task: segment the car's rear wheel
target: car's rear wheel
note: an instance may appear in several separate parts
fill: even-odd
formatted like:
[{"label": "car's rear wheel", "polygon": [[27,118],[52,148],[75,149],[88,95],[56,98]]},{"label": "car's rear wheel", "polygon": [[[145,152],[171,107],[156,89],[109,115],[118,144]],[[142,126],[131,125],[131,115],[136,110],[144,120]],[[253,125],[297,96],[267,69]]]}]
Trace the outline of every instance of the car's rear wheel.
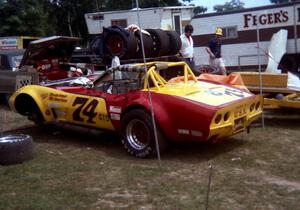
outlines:
[{"label": "car's rear wheel", "polygon": [[[143,158],[156,155],[157,153],[156,149],[155,136],[151,117],[149,113],[144,110],[140,109],[135,109],[137,110],[132,110],[125,114],[121,122],[121,135],[122,143],[126,151],[130,154],[140,158]],[[163,136],[159,128],[157,128],[157,134],[159,146],[159,149],[161,153],[166,149],[167,145],[167,141]]]}]

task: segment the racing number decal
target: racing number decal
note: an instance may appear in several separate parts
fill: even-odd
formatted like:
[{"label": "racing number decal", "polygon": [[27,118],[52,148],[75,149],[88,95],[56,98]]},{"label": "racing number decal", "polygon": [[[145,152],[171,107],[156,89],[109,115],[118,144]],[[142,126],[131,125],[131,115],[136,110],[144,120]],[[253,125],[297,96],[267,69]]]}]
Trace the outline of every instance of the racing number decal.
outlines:
[{"label": "racing number decal", "polygon": [[[81,105],[77,107],[73,113],[73,120],[77,121],[84,122],[84,120],[81,116],[80,118],[80,113],[84,114],[83,115],[88,117],[87,123],[95,123],[94,119],[97,115],[97,111],[96,113],[95,110],[98,104],[98,100],[94,99],[89,103],[86,106],[86,104],[88,101],[88,99],[86,98],[77,97],[74,101],[72,105],[72,106]],[[83,109],[84,105],[86,107]]]},{"label": "racing number decal", "polygon": [[90,123],[94,123],[96,122],[92,120],[97,116],[97,112],[96,114],[95,110],[98,104],[98,101],[95,99],[93,99],[86,107],[82,112],[85,116],[88,116],[88,118],[87,122]]},{"label": "racing number decal", "polygon": [[244,95],[242,91],[234,89],[225,88],[224,94],[221,92],[217,90],[211,89],[207,90],[206,92],[213,95],[217,96],[221,96],[225,94],[226,95],[240,97],[244,97]]},{"label": "racing number decal", "polygon": [[225,90],[225,94],[232,96],[233,95],[239,97],[244,97],[244,95],[242,91],[235,89],[230,89],[226,88]]}]

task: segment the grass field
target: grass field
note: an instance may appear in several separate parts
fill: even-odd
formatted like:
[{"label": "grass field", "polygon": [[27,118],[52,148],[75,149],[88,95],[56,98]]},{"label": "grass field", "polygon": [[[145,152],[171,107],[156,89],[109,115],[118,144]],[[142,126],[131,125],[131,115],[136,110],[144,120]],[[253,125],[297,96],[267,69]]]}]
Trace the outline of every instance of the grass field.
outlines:
[{"label": "grass field", "polygon": [[[208,183],[209,164],[213,166],[210,196],[208,209],[299,209],[300,191],[300,112],[267,112],[265,116],[265,129],[258,127],[251,128],[250,134],[242,133],[221,143],[213,144],[194,143],[174,144],[162,157],[162,166],[159,168],[157,159],[137,159],[128,155],[123,149],[120,143],[115,136],[90,130],[76,129],[64,126],[45,130],[37,127],[25,128],[9,133],[24,133],[32,135],[34,142],[34,159],[18,165],[0,166],[0,209],[148,209],[204,209]],[[0,117],[1,123],[5,112],[6,123],[1,125],[5,130],[32,124],[24,118],[14,114],[1,106]]]}]

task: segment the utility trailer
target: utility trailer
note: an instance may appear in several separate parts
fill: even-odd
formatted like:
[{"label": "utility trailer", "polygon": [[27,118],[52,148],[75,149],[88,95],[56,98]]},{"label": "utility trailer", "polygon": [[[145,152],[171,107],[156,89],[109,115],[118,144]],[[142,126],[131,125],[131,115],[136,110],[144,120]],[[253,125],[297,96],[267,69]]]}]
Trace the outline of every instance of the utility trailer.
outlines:
[{"label": "utility trailer", "polygon": [[250,91],[254,93],[260,94],[262,92],[264,99],[264,107],[267,108],[273,108],[271,109],[277,108],[300,109],[300,89],[295,87],[288,87],[288,74],[280,74],[264,72],[260,73],[256,72],[235,72],[240,75],[243,80],[244,84],[248,89]]}]

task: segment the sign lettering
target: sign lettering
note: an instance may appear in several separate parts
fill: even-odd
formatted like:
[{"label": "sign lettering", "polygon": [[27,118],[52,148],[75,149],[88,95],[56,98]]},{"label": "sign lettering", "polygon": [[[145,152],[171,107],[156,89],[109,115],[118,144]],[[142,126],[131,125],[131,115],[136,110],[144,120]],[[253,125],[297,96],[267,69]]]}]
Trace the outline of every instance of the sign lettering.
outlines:
[{"label": "sign lettering", "polygon": [[[275,24],[280,23],[284,23],[288,21],[289,20],[289,16],[288,11],[286,11],[280,10],[279,12],[271,13],[256,15],[250,13],[248,14],[244,14],[244,28],[247,28],[251,26],[255,26],[259,23],[260,25]],[[298,9],[298,14],[300,11],[298,7]],[[298,22],[300,19],[300,17],[297,18],[299,18]]]}]

